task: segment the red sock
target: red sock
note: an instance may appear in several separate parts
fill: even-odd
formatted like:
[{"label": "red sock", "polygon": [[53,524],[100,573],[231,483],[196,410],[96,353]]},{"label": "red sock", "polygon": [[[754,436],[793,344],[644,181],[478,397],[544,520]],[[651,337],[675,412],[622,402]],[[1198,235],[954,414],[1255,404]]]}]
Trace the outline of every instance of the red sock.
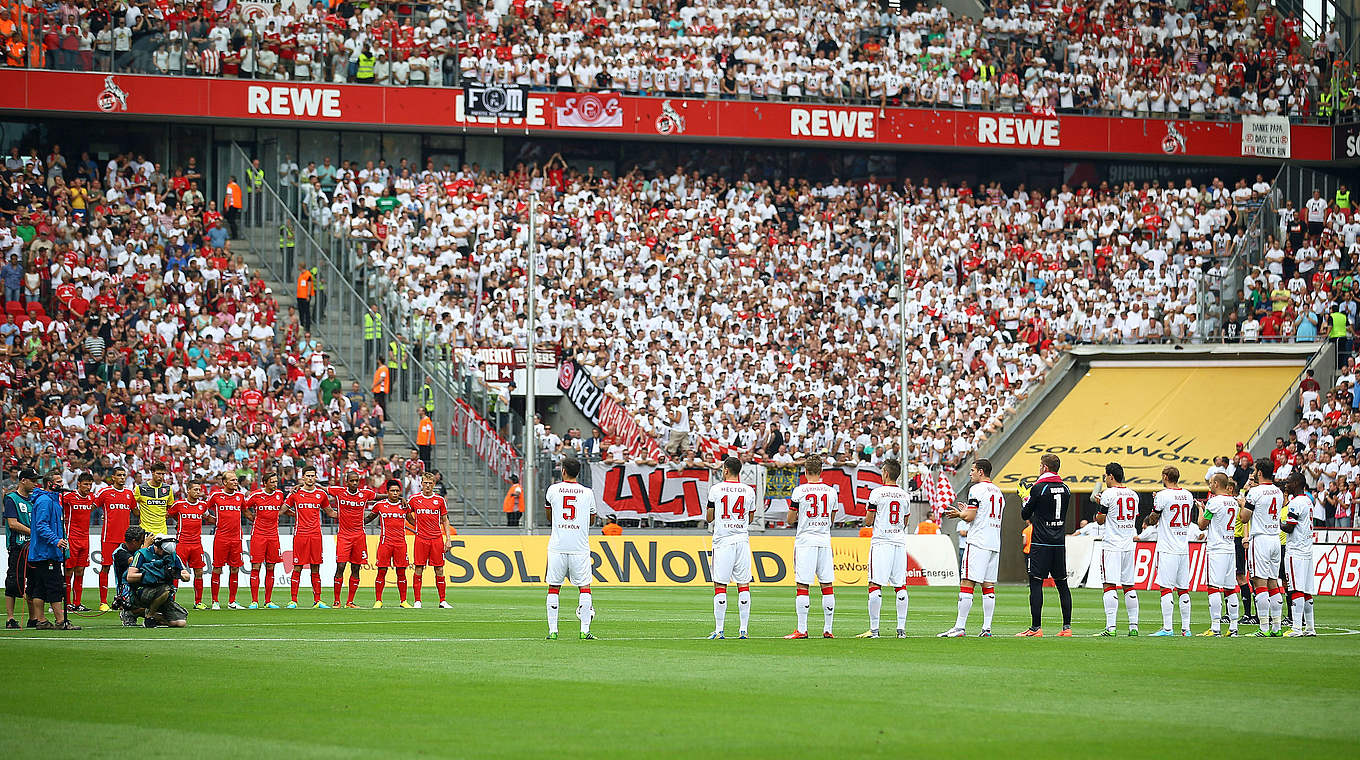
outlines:
[{"label": "red sock", "polygon": [[107,599],[109,569],[102,566],[98,573],[100,599],[101,605],[106,604]]},{"label": "red sock", "polygon": [[321,599],[321,580],[319,574],[315,568],[311,572],[311,581],[314,598],[314,603],[320,603]]},{"label": "red sock", "polygon": [[193,581],[195,604],[201,603],[203,594],[204,586],[203,578],[201,576],[195,575]]},{"label": "red sock", "polygon": [[250,575],[250,587],[252,599],[252,602],[258,603],[258,598],[260,582],[260,573],[258,567],[252,567]]},{"label": "red sock", "polygon": [[349,580],[347,600],[347,604],[355,602],[354,601],[359,584],[359,579],[357,574],[351,573]]},{"label": "red sock", "polygon": [[239,586],[239,575],[238,568],[229,568],[229,603],[235,603],[237,599],[237,595]]},{"label": "red sock", "polygon": [[64,587],[64,601],[66,607],[72,607],[72,584],[74,580],[74,574],[65,578]]},{"label": "red sock", "polygon": [[343,569],[337,571],[333,581],[334,589],[334,606],[340,606],[341,595],[343,584]]},{"label": "red sock", "polygon": [[272,602],[272,594],[275,583],[274,575],[271,567],[267,570],[264,581],[265,587],[265,601],[267,605]]},{"label": "red sock", "polygon": [[423,581],[423,570],[418,568],[413,574],[412,580],[413,584],[414,600],[419,603],[421,600]]},{"label": "red sock", "polygon": [[219,598],[219,592],[221,579],[219,572],[213,572],[211,580],[211,593],[213,602],[218,604]]},{"label": "red sock", "polygon": [[300,568],[295,566],[291,574],[291,600],[295,603],[297,600],[300,583],[300,578],[301,572]]},{"label": "red sock", "polygon": [[77,568],[75,573],[72,578],[72,598],[75,606],[80,606],[83,594],[83,584],[84,568]]},{"label": "red sock", "polygon": [[[376,601],[381,602],[384,588],[386,583],[385,579],[386,573],[386,568],[380,569],[380,573],[375,580],[375,597]],[[351,581],[351,594],[353,590],[353,581]]]},{"label": "red sock", "polygon": [[442,573],[437,571],[435,578],[435,583],[438,591],[439,599],[441,603],[446,601],[446,580]]},{"label": "red sock", "polygon": [[397,568],[396,573],[397,575],[396,580],[399,592],[400,600],[403,602],[407,601],[407,585],[406,568]]}]

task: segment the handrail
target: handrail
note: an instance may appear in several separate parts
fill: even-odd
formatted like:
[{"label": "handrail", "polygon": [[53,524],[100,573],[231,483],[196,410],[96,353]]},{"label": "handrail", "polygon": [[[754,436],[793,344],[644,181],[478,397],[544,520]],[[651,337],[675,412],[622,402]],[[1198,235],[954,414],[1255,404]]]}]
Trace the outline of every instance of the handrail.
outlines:
[{"label": "handrail", "polygon": [[1322,341],[1318,348],[1305,364],[1271,409],[1263,418],[1258,426],[1248,438],[1246,450],[1250,451],[1255,447],[1268,425],[1274,421],[1276,416],[1291,400],[1298,391],[1299,385],[1308,372],[1328,351],[1329,345],[1326,341]]}]

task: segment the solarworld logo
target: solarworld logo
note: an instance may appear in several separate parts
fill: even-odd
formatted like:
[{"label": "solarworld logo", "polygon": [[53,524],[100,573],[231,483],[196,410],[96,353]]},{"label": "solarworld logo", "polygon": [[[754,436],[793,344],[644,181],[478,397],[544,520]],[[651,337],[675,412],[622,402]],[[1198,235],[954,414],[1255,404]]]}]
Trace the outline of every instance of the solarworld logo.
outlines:
[{"label": "solarworld logo", "polygon": [[837,583],[855,585],[867,580],[867,549],[838,547],[833,550],[833,566]]}]

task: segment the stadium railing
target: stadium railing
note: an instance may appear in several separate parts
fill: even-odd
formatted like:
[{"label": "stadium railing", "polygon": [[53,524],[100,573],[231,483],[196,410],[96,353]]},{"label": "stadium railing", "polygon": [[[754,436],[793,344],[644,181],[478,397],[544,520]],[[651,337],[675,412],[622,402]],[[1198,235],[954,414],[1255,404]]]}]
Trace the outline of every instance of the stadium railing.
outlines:
[{"label": "stadium railing", "polygon": [[1240,300],[1238,296],[1239,286],[1249,268],[1261,260],[1267,237],[1273,231],[1278,231],[1278,210],[1284,203],[1279,187],[1280,179],[1286,168],[1282,166],[1272,181],[1271,186],[1260,205],[1250,212],[1243,233],[1238,238],[1230,255],[1223,261],[1217,262],[1199,278],[1197,297],[1199,312],[1197,324],[1197,342],[1220,342],[1224,340],[1223,328],[1227,315],[1236,309]]},{"label": "stadium railing", "polygon": [[[394,426],[408,445],[415,450],[415,431],[424,402],[424,385],[428,383],[437,442],[432,451],[432,466],[442,474],[451,496],[450,520],[456,524],[490,525],[500,510],[506,483],[480,460],[474,448],[452,434],[456,402],[463,401],[485,420],[506,423],[496,426],[522,457],[525,421],[510,410],[493,412],[491,392],[478,374],[459,359],[450,346],[437,344],[432,333],[414,321],[405,294],[388,289],[358,255],[359,245],[311,219],[300,219],[267,181],[260,192],[248,193],[242,222],[248,245],[277,282],[292,288],[300,262],[316,268],[325,307],[313,310],[312,333],[322,341],[334,361],[344,365],[367,393],[377,361],[388,355],[387,346],[399,335],[407,355],[405,371],[399,361],[386,407],[385,424]],[[372,303],[382,316],[383,338],[375,353],[364,344],[363,317]],[[251,159],[239,144],[233,143],[226,173],[242,178]],[[296,247],[290,252],[277,243],[282,226],[292,225]]]}]

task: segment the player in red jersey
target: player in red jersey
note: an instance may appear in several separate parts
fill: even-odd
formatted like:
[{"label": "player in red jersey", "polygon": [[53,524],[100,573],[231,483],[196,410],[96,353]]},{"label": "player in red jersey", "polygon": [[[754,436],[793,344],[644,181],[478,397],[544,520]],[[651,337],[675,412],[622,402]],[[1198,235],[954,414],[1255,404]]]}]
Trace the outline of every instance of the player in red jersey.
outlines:
[{"label": "player in red jersey", "polygon": [[271,602],[274,583],[274,565],[283,561],[278,529],[280,515],[284,508],[285,494],[278,489],[279,477],[276,472],[265,472],[261,479],[262,489],[251,493],[245,501],[245,517],[253,523],[250,544],[251,569],[250,574],[250,586],[252,601],[248,609],[259,609],[260,568],[265,567],[265,609],[278,609],[278,605]]},{"label": "player in red jersey", "polygon": [[406,531],[408,508],[402,501],[400,480],[392,479],[387,481],[386,488],[387,498],[374,503],[364,521],[365,525],[375,519],[381,519],[381,539],[377,549],[377,576],[375,582],[375,609],[381,608],[388,566],[395,568],[401,607],[408,608],[412,606],[407,600],[407,587],[406,570],[408,562]]},{"label": "player in red jersey", "polygon": [[66,611],[71,612],[89,612],[81,603],[85,570],[89,565],[90,546],[89,541],[91,516],[95,501],[92,475],[84,471],[77,477],[77,491],[62,493],[61,502],[69,545],[69,556],[66,563]]},{"label": "player in red jersey", "polygon": [[215,610],[221,609],[219,602],[220,576],[224,568],[231,568],[228,578],[229,590],[229,609],[246,609],[236,602],[239,581],[238,574],[243,565],[242,556],[242,516],[246,495],[239,489],[239,478],[235,472],[229,471],[222,475],[222,488],[211,493],[207,502],[209,512],[214,515],[216,526],[213,545],[212,558],[213,565],[211,587],[213,601],[211,607]]},{"label": "player in red jersey", "polygon": [[444,497],[434,494],[435,475],[427,471],[422,477],[422,491],[408,500],[409,509],[408,520],[415,527],[413,589],[415,598],[414,607],[420,609],[424,569],[427,564],[434,569],[435,582],[440,600],[439,606],[446,609],[451,607],[446,600],[446,580],[443,572],[444,554],[449,550],[447,509]]},{"label": "player in red jersey", "polygon": [[205,610],[207,606],[202,600],[204,587],[203,574],[206,564],[202,541],[202,526],[204,522],[212,524],[216,518],[207,512],[207,504],[202,500],[203,489],[201,483],[195,480],[187,483],[186,498],[173,503],[167,513],[167,519],[173,520],[177,531],[176,552],[185,568],[193,570],[194,609]]},{"label": "player in red jersey", "polygon": [[121,543],[134,515],[139,516],[139,510],[132,490],[127,487],[127,470],[118,466],[113,472],[108,487],[98,494],[95,502],[102,512],[102,525],[99,579],[100,611],[106,612],[111,609],[107,603],[108,577],[112,562],[113,554]]},{"label": "player in red jersey", "polygon": [[285,510],[296,515],[293,549],[291,583],[291,601],[287,608],[296,609],[302,567],[310,567],[310,576],[314,598],[313,609],[329,609],[321,600],[321,577],[320,570],[323,557],[321,538],[321,514],[323,510],[334,518],[336,513],[329,505],[330,496],[317,485],[317,469],[310,464],[302,468],[302,487],[292,492],[287,498]]},{"label": "player in red jersey", "polygon": [[346,472],[344,488],[337,486],[329,489],[329,495],[335,501],[334,510],[337,514],[338,528],[336,539],[336,571],[334,579],[334,597],[335,607],[340,607],[340,598],[345,566],[349,564],[350,570],[347,608],[358,608],[354,601],[358,586],[361,566],[368,567],[367,539],[364,529],[364,516],[370,505],[377,497],[373,489],[362,487],[362,475],[357,469]]}]

